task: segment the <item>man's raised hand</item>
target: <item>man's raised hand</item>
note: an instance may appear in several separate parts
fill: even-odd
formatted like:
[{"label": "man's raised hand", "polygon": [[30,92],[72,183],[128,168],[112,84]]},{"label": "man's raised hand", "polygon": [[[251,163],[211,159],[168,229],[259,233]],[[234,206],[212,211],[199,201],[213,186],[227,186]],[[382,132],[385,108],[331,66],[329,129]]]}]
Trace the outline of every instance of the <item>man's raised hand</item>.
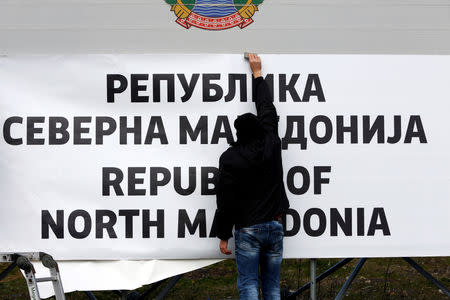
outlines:
[{"label": "man's raised hand", "polygon": [[249,53],[249,59],[250,67],[253,73],[254,78],[257,78],[262,76],[261,71],[261,61],[260,57],[256,54]]}]

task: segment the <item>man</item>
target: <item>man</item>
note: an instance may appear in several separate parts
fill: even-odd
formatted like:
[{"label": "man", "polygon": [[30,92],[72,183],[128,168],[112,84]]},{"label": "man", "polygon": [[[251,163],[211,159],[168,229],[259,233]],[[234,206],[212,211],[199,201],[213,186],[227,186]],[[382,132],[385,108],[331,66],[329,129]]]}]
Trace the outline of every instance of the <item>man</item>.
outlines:
[{"label": "man", "polygon": [[217,188],[217,208],[213,226],[220,240],[220,251],[225,254],[232,254],[228,247],[228,240],[232,235],[233,224],[235,228],[235,253],[238,272],[238,280],[237,284],[241,299],[258,299],[258,267],[260,267],[263,298],[267,300],[280,299],[280,272],[283,244],[283,228],[281,222],[281,216],[290,206],[284,189],[281,150],[281,143],[278,133],[278,118],[268,86],[261,74],[261,61],[257,54],[249,54],[249,61],[254,79],[253,85],[257,116],[248,112],[240,116],[234,122],[237,134],[237,140],[221,156],[219,162],[219,172]]}]

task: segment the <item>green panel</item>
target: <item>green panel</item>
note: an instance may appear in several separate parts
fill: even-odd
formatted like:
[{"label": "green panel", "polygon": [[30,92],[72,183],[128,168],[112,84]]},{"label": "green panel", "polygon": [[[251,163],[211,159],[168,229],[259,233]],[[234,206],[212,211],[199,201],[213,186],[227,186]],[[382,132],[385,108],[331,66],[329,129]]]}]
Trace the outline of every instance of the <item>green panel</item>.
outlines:
[{"label": "green panel", "polygon": [[[234,0],[234,4],[235,4],[237,9],[238,9],[243,6],[243,5],[247,3],[247,0]],[[255,5],[258,5],[262,3],[264,1],[262,0],[254,0],[251,2]]]},{"label": "green panel", "polygon": [[[192,10],[194,6],[195,2],[195,0],[181,0],[182,3],[190,10]],[[177,0],[166,0],[164,1],[170,5],[172,5],[177,4]]]}]

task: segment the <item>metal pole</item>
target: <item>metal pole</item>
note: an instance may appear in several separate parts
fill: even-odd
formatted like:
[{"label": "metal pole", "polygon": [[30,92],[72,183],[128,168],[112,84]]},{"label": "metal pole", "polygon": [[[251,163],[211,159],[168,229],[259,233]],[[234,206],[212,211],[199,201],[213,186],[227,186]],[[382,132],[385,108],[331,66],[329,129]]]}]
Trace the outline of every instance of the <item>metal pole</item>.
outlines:
[{"label": "metal pole", "polygon": [[16,262],[12,262],[0,275],[0,281],[8,275],[16,266],[17,265]]},{"label": "metal pole", "polygon": [[316,281],[317,259],[310,259],[310,280],[311,284],[310,293],[310,299],[313,300],[317,300],[316,292],[317,290]]},{"label": "metal pole", "polygon": [[418,265],[415,261],[408,257],[403,257],[403,259],[407,262],[413,267],[422,275],[431,282],[437,287],[445,294],[449,297],[450,297],[450,291],[442,284],[437,280],[429,273],[423,269],[420,265]]},{"label": "metal pole", "polygon": [[89,299],[90,300],[97,300],[97,299],[91,291],[86,291],[84,292]]},{"label": "metal pole", "polygon": [[112,292],[119,296],[121,300],[126,299],[127,293],[126,291],[120,290],[113,290]]},{"label": "metal pole", "polygon": [[[352,260],[354,259],[352,258],[345,258],[334,265],[318,276],[316,278],[316,282],[319,282],[328,276],[332,274],[342,267],[343,266]],[[288,299],[293,299],[301,293],[306,290],[310,288],[312,282],[308,282],[297,290],[293,292],[288,295]]]},{"label": "metal pole", "polygon": [[174,285],[180,280],[183,275],[184,274],[180,274],[172,278],[172,279],[167,285],[164,289],[156,298],[156,300],[160,300],[164,299],[164,298]]},{"label": "metal pole", "polygon": [[142,300],[147,299],[146,297],[152,292],[158,288],[162,283],[166,281],[166,279],[162,279],[164,280],[161,280],[152,284],[148,289],[137,298],[138,300]]},{"label": "metal pole", "polygon": [[345,295],[352,282],[357,275],[360,270],[364,264],[367,259],[368,258],[361,258],[360,260],[352,272],[347,280],[342,287],[335,299],[336,300],[341,300]]}]

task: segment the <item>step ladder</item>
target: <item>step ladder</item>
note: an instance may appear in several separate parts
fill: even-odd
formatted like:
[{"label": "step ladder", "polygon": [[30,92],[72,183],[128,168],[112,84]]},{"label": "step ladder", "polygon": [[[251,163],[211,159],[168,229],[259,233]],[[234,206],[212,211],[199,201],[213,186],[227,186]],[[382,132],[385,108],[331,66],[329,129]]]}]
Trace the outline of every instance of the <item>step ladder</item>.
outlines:
[{"label": "step ladder", "polygon": [[[0,254],[0,262],[11,262],[24,271],[30,297],[31,300],[41,300],[37,284],[41,282],[52,282],[56,300],[65,300],[65,298],[57,262],[50,255],[43,252],[26,252],[22,253],[4,253]],[[36,278],[35,275],[35,270],[32,261],[41,261],[44,266],[50,270],[50,277]]]}]

